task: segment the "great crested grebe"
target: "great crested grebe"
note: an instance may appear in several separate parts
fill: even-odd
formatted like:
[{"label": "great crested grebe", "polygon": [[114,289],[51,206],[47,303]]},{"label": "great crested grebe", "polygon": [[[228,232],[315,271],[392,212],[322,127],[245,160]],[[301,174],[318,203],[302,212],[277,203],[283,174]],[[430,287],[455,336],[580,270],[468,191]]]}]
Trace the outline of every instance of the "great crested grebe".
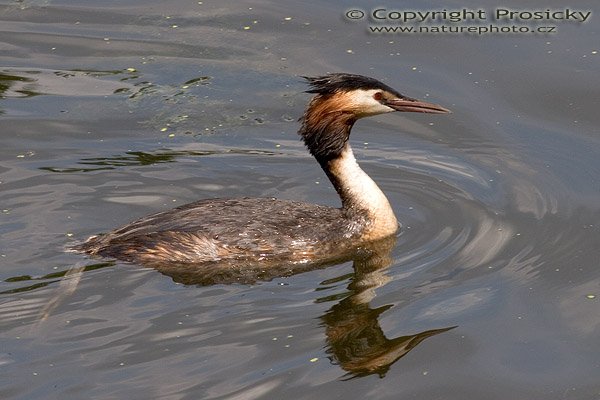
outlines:
[{"label": "great crested grebe", "polygon": [[428,113],[446,113],[450,111],[440,106],[410,98],[375,79],[359,75],[340,73],[334,73],[318,77],[305,77],[311,88],[306,92],[315,94],[301,118],[301,127],[299,133],[308,149],[323,169],[341,198],[342,208],[334,208],[302,202],[269,198],[206,199],[142,218],[114,231],[89,238],[86,242],[75,246],[74,250],[110,258],[153,266],[168,264],[189,265],[226,262],[234,267],[238,263],[302,263],[337,259],[357,247],[395,234],[400,227],[387,198],[375,183],[357,164],[348,140],[352,126],[360,118],[396,111]]}]

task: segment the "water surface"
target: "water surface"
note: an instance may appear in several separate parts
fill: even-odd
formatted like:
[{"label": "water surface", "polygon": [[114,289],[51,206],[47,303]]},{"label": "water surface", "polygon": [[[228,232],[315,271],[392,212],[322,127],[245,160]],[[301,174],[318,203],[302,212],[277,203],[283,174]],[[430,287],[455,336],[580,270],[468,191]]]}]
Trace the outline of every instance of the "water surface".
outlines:
[{"label": "water surface", "polygon": [[[600,397],[600,269],[600,144],[598,22],[594,15],[586,24],[560,23],[554,35],[376,35],[366,32],[367,21],[345,21],[343,13],[357,5],[347,2],[283,2],[83,1],[26,0],[0,2],[0,329],[0,397],[7,399],[89,398],[98,399],[255,399],[296,398],[591,399]],[[138,217],[206,197],[269,196],[338,205],[336,194],[297,138],[297,120],[308,98],[301,77],[330,71],[344,71],[375,76],[403,93],[451,107],[451,115],[384,115],[357,123],[351,140],[363,168],[382,186],[404,227],[396,241],[377,250],[374,256],[255,284],[185,285],[152,269],[91,259],[63,251],[68,244]],[[504,4],[516,8],[565,8],[560,2]],[[492,8],[494,3],[469,1],[453,7]],[[438,10],[439,5],[412,2],[405,9]],[[570,9],[593,10],[593,2],[577,1]],[[369,10],[381,3],[362,3],[360,9]]]}]

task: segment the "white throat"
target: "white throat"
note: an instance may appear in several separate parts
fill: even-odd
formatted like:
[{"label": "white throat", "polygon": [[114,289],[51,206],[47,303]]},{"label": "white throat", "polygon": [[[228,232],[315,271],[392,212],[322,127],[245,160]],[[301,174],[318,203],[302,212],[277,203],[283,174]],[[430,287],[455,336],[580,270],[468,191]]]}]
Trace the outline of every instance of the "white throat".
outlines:
[{"label": "white throat", "polygon": [[398,223],[390,204],[385,195],[377,185],[360,167],[357,162],[349,145],[347,143],[340,156],[329,162],[329,172],[335,181],[333,182],[341,197],[344,208],[354,208],[355,210],[365,212],[369,220],[369,225],[365,233],[369,239],[376,239],[386,237],[395,233],[398,229]]}]

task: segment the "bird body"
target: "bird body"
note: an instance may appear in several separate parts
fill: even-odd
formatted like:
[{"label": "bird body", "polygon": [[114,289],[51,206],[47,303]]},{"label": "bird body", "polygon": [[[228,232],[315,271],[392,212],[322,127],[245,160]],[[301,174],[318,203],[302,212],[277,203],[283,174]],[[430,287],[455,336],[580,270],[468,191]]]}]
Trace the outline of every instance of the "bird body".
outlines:
[{"label": "bird body", "polygon": [[348,141],[353,124],[360,118],[395,111],[438,113],[449,112],[445,108],[406,97],[375,79],[353,74],[330,74],[314,78],[306,78],[311,88],[307,92],[315,94],[302,117],[299,133],[308,149],[323,169],[338,193],[342,203],[341,209],[295,201],[270,198],[210,199],[195,202],[142,218],[109,233],[93,236],[85,242],[75,246],[75,250],[95,255],[154,266],[166,263],[197,265],[212,263],[255,263],[282,262],[303,263],[336,259],[360,245],[394,235],[400,227],[388,200],[376,184],[358,165]]}]

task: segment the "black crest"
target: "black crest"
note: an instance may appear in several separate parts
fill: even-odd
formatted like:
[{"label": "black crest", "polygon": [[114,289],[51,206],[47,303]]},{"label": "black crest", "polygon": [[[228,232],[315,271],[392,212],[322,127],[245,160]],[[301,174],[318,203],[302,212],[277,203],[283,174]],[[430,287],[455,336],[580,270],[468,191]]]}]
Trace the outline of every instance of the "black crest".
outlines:
[{"label": "black crest", "polygon": [[366,90],[379,89],[389,92],[399,97],[403,96],[392,88],[373,78],[355,74],[341,73],[333,73],[317,77],[304,77],[308,82],[311,88],[305,92],[310,93],[315,93],[324,95],[342,91],[350,91],[360,89]]}]

